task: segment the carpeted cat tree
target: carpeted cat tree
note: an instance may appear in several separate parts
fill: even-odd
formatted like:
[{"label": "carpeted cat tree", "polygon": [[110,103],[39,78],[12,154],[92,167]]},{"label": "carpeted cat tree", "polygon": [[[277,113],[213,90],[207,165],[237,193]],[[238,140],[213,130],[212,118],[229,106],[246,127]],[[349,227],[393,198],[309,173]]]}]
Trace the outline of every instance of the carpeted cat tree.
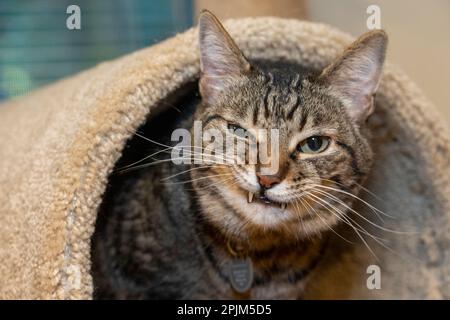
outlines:
[{"label": "carpeted cat tree", "polygon": [[[168,109],[167,98],[196,79],[199,71],[197,32],[193,29],[154,46],[105,63],[36,91],[25,97],[5,102],[0,107],[0,298],[43,299],[90,299],[94,290],[91,272],[90,240],[94,231],[98,209],[103,200],[107,184],[116,162],[127,150],[126,145],[133,137],[133,132],[156,114]],[[375,169],[366,185],[378,198],[363,192],[363,198],[395,216],[380,220],[362,203],[357,209],[370,219],[391,229],[409,231],[396,233],[380,230],[377,234],[387,242],[369,244],[375,254],[371,254],[362,241],[345,245],[337,240],[333,242],[320,266],[320,274],[312,279],[306,298],[450,298],[450,147],[449,136],[430,102],[425,98],[416,85],[393,66],[388,64],[376,99],[378,108],[370,121],[374,134],[373,142],[376,154]],[[287,60],[317,68],[323,68],[351,41],[350,37],[330,27],[318,24],[274,18],[258,18],[228,21],[225,25],[247,56],[253,59]],[[381,289],[370,290],[366,284],[369,265],[378,265],[381,271]]]}]

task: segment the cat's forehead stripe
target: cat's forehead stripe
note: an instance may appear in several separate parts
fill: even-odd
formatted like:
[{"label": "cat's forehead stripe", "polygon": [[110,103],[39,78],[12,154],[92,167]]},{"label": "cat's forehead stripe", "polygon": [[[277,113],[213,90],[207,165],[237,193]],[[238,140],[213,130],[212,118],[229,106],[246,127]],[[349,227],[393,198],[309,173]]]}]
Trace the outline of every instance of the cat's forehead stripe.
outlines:
[{"label": "cat's forehead stripe", "polygon": [[[280,72],[280,70],[276,70],[273,72],[266,72],[264,75],[264,93],[262,97],[262,104],[264,108],[264,119],[267,120],[272,116],[278,119],[292,120],[293,117],[296,111],[300,106],[302,101],[301,94],[302,76],[297,73],[293,74],[289,73]],[[260,107],[258,104],[253,111],[253,122],[255,125],[258,121],[258,116],[260,112]]]},{"label": "cat's forehead stripe", "polygon": [[265,118],[268,118],[269,116],[270,111],[269,108],[269,97],[272,91],[272,87],[269,85],[265,93],[263,101],[265,116]]},{"label": "cat's forehead stripe", "polygon": [[299,89],[299,85],[301,84],[300,79],[300,75],[298,74],[296,74],[293,78],[290,85],[290,88],[295,90],[298,89]]},{"label": "cat's forehead stripe", "polygon": [[293,116],[295,112],[298,108],[300,106],[301,98],[299,94],[297,94],[294,99],[294,103],[287,114],[286,119],[288,120],[292,120]]}]

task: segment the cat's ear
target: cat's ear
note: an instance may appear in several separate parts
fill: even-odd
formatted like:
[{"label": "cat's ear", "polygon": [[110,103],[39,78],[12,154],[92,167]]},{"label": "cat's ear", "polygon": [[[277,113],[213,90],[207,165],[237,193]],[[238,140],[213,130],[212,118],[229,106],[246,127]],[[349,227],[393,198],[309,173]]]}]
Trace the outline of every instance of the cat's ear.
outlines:
[{"label": "cat's ear", "polygon": [[378,87],[385,57],[388,39],[386,33],[381,30],[376,30],[364,34],[346,49],[343,54],[323,71],[320,78],[327,83],[338,96],[342,98],[349,114],[355,121],[360,122],[364,121],[373,111],[374,107],[374,95]]},{"label": "cat's ear", "polygon": [[200,57],[201,74],[200,81],[200,91],[203,99],[213,101],[218,94],[243,75],[249,72],[251,68],[250,64],[247,60],[219,21],[211,12],[204,10],[201,14],[199,20],[199,35]]}]

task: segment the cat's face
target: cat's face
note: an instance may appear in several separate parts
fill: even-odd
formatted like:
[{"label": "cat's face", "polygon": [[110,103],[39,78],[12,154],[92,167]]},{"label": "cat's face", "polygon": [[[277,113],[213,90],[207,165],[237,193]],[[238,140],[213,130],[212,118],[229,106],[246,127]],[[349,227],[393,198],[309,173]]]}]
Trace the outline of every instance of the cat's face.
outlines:
[{"label": "cat's face", "polygon": [[[346,224],[346,214],[352,202],[352,194],[356,194],[372,163],[372,153],[365,135],[364,122],[373,110],[373,95],[378,85],[386,46],[386,35],[382,32],[372,32],[356,41],[343,55],[316,77],[308,77],[291,69],[259,68],[249,63],[217,20],[209,13],[204,13],[200,20],[200,41],[202,72],[200,83],[202,102],[195,119],[202,121],[203,130],[215,129],[225,135],[231,131],[248,146],[244,155],[234,155],[232,159],[243,158],[245,163],[229,162],[225,165],[215,164],[192,171],[195,186],[208,218],[233,236],[243,231],[258,232],[267,230],[291,233],[297,237],[319,232],[341,221]],[[263,164],[261,158],[251,164],[248,157],[250,143],[261,149],[263,144],[268,157]],[[203,148],[211,141],[203,141]],[[228,153],[225,160],[231,160]]]}]

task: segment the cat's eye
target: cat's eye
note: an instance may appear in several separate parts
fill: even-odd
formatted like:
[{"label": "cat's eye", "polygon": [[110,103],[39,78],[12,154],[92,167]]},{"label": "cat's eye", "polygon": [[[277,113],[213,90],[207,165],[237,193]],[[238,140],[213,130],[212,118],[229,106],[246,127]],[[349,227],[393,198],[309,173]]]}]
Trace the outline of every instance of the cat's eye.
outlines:
[{"label": "cat's eye", "polygon": [[321,136],[313,136],[304,140],[297,145],[297,150],[302,153],[315,154],[322,152],[326,150],[330,143],[330,139],[329,137]]},{"label": "cat's eye", "polygon": [[240,126],[235,124],[229,123],[228,125],[228,129],[233,132],[233,133],[239,137],[244,138],[246,138],[246,134],[247,134],[246,130],[241,127]]}]

